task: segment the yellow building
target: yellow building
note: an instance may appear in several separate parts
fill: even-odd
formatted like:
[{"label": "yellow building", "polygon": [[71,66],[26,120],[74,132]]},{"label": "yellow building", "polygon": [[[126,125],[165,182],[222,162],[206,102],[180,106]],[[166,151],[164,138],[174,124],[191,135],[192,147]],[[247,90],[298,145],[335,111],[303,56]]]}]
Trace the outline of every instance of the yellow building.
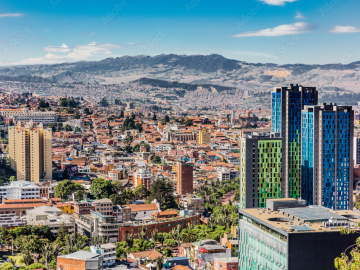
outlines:
[{"label": "yellow building", "polygon": [[17,171],[17,180],[24,180],[34,182],[38,182],[41,180],[52,180],[52,129],[44,129],[42,123],[35,127],[33,122],[31,120],[23,127],[20,122],[15,126],[9,127],[8,133],[9,139],[9,152],[10,164],[13,169]]},{"label": "yellow building", "polygon": [[200,131],[199,132],[199,144],[207,144],[207,145],[211,143],[211,133],[205,129],[204,129]]},{"label": "yellow building", "polygon": [[73,214],[74,212],[74,207],[71,207],[73,206],[69,203],[60,203],[56,204],[56,207],[61,210],[62,210],[64,214]]}]

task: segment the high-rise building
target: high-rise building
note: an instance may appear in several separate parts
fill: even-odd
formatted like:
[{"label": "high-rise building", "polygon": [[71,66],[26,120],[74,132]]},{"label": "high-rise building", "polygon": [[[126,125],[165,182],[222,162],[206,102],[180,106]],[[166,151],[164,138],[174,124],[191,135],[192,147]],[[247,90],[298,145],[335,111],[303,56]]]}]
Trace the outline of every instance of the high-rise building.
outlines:
[{"label": "high-rise building", "polygon": [[240,177],[240,208],[260,208],[265,207],[267,198],[282,198],[282,155],[283,139],[279,137],[278,133],[265,134],[254,133],[246,137],[240,138],[241,148]]},{"label": "high-rise building", "polygon": [[180,195],[192,194],[193,192],[193,164],[184,162],[178,162],[176,170],[177,174],[177,193]]},{"label": "high-rise building", "polygon": [[318,93],[315,87],[306,87],[291,84],[289,87],[283,87],[275,88],[272,94],[272,132],[280,133],[280,136],[284,139],[283,152],[283,175],[282,196],[285,198],[300,198],[300,185],[301,163],[301,112],[305,105],[317,105],[318,99]]},{"label": "high-rise building", "polygon": [[34,126],[34,122],[30,121],[23,127],[20,122],[15,126],[9,127],[8,133],[9,139],[9,151],[10,165],[17,173],[17,180],[22,180],[34,182],[38,182],[41,180],[52,180],[52,130],[43,128],[43,125]]},{"label": "high-rise building", "polygon": [[[352,245],[357,238],[360,231],[357,220],[358,213],[350,210],[342,210],[336,211],[317,206],[307,206],[305,201],[288,198],[289,199],[280,199],[269,200],[266,209],[239,209],[239,270],[258,269],[264,269],[279,270],[283,269],[298,270],[302,270],[335,269],[334,264],[334,258],[339,257],[348,247]],[[341,227],[351,228],[356,233],[344,235],[340,233]]]},{"label": "high-rise building", "polygon": [[205,144],[209,145],[211,142],[211,132],[206,130],[207,129],[203,129],[199,131],[199,144]]},{"label": "high-rise building", "polygon": [[354,165],[359,165],[360,163],[360,134],[356,134],[358,135],[354,136],[353,148],[353,152],[354,156],[353,157],[354,161]]},{"label": "high-rise building", "polygon": [[320,205],[335,210],[343,210],[352,208],[353,158],[353,125],[354,113],[351,106],[337,106],[331,103],[318,106],[306,106],[302,112],[302,152],[301,195],[302,199],[306,200],[309,205]]}]

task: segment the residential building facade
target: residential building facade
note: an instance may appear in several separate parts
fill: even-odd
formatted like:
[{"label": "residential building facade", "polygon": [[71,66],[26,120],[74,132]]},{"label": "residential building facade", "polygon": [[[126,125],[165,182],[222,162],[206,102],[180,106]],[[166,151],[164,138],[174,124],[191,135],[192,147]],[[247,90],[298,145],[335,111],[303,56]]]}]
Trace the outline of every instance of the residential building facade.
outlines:
[{"label": "residential building facade", "polygon": [[52,180],[52,129],[45,129],[42,124],[35,126],[33,122],[29,122],[22,128],[20,121],[16,126],[12,126],[8,128],[9,136],[9,157],[11,166],[17,173],[17,180],[22,180],[34,182],[38,182],[41,180]]},{"label": "residential building facade", "polygon": [[283,153],[283,176],[282,195],[286,198],[299,198],[301,190],[300,184],[301,164],[301,111],[305,105],[317,105],[318,101],[318,93],[315,87],[306,87],[291,84],[289,87],[283,87],[275,88],[272,94],[272,132],[280,133],[280,137],[284,138]]},{"label": "residential building facade", "polygon": [[320,205],[334,210],[343,209],[352,209],[353,205],[352,201],[353,181],[353,149],[354,113],[351,106],[337,106],[331,103],[318,106],[306,106],[302,112],[302,167],[301,178],[302,182],[301,198],[307,201],[308,205]]},{"label": "residential building facade", "polygon": [[283,196],[282,191],[282,163],[283,153],[282,149],[283,145],[283,139],[279,137],[279,133],[264,134],[262,133],[253,133],[253,135],[249,135],[240,139],[242,154],[240,168],[240,208],[262,208],[266,206],[266,199],[271,198],[280,198]]}]

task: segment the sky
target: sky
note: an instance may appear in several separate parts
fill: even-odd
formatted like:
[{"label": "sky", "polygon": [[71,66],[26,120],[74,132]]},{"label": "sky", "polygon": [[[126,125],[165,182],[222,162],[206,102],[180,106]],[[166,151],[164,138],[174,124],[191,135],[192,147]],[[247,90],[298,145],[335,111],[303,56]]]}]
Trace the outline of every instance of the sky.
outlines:
[{"label": "sky", "polygon": [[0,5],[0,66],[16,65],[49,64],[68,62],[101,60],[110,57],[169,54],[194,55],[220,54],[228,58],[254,63],[265,63],[288,64],[302,63],[307,64],[349,63],[360,60],[360,18],[358,14],[360,7],[360,0],[173,0],[103,0],[38,0],[34,1],[24,0],[1,0]]}]

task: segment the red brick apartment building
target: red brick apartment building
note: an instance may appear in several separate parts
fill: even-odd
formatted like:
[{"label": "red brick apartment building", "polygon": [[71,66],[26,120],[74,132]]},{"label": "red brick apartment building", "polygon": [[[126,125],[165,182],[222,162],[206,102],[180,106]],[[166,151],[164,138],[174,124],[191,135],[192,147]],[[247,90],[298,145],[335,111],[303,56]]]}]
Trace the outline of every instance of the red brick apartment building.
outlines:
[{"label": "red brick apartment building", "polygon": [[177,193],[180,195],[192,194],[193,192],[193,164],[189,163],[182,162],[178,162],[177,167]]},{"label": "red brick apartment building", "polygon": [[[200,223],[200,214],[196,215],[187,217],[179,218],[175,220],[167,220],[162,222],[156,223],[158,222],[150,222],[146,224],[144,224],[146,228],[146,236],[147,238],[151,238],[151,232],[155,229],[156,229],[161,233],[166,232],[170,232],[172,228],[177,227],[177,225],[181,225],[182,227],[186,227],[188,223],[189,224],[199,225]],[[131,233],[133,234],[134,238],[134,239],[138,239],[142,228],[143,224],[138,224],[140,225],[128,226],[119,228],[119,242],[124,241],[125,241],[126,234]]]}]

